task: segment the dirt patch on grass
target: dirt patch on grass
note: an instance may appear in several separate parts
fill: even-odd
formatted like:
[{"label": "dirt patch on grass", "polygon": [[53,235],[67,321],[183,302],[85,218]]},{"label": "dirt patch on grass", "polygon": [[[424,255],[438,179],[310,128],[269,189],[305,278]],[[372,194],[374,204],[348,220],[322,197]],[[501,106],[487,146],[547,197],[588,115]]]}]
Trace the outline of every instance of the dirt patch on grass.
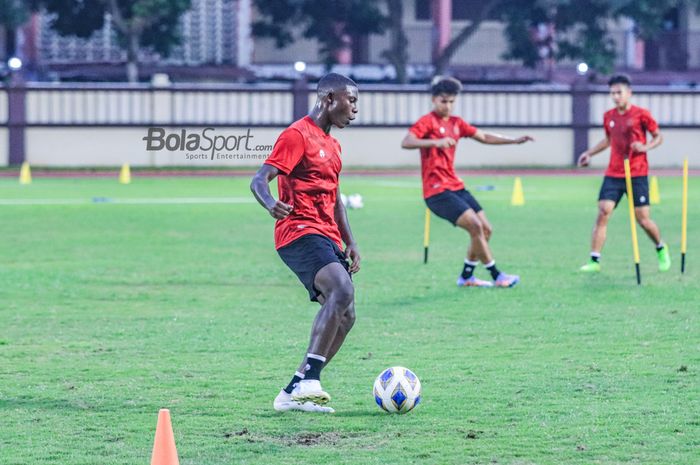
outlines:
[{"label": "dirt patch on grass", "polygon": [[287,438],[287,444],[291,446],[295,445],[304,446],[333,446],[338,444],[341,439],[341,434],[334,432],[303,432]]},{"label": "dirt patch on grass", "polygon": [[345,439],[349,439],[352,435],[337,433],[339,432],[302,432],[280,436],[276,435],[266,435],[253,432],[246,428],[240,429],[242,430],[225,432],[223,435],[224,439],[235,439],[237,438],[246,442],[261,442],[272,443],[289,447],[300,446],[312,447],[317,446],[326,447],[339,445]]}]

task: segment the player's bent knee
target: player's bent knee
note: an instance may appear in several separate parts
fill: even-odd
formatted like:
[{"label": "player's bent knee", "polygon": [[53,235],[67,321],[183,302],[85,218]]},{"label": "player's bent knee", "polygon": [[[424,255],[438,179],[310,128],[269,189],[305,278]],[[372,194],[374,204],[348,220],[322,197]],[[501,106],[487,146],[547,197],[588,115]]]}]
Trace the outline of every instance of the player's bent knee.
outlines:
[{"label": "player's bent knee", "polygon": [[646,222],[650,221],[650,218],[648,212],[644,211],[640,211],[636,210],[635,213],[636,220],[641,224],[644,222]]},{"label": "player's bent knee", "polygon": [[471,224],[471,226],[469,230],[472,235],[475,236],[480,236],[485,235],[485,231],[482,223],[481,222],[477,220]]},{"label": "player's bent knee", "polygon": [[351,282],[346,282],[333,289],[329,296],[329,300],[332,301],[335,307],[336,308],[344,313],[349,307],[353,306],[354,302],[354,288]]},{"label": "player's bent knee", "polygon": [[612,213],[612,210],[609,210],[605,208],[599,208],[599,210],[597,220],[598,223],[607,223]]},{"label": "player's bent knee", "polygon": [[458,224],[468,231],[472,236],[480,236],[484,234],[484,227],[481,221],[476,218],[472,217],[471,218],[467,217],[468,218],[460,218],[461,221]]},{"label": "player's bent knee", "polygon": [[356,315],[354,307],[354,303],[348,307],[344,315],[342,323],[345,331],[349,332],[352,327],[353,327],[356,320]]}]

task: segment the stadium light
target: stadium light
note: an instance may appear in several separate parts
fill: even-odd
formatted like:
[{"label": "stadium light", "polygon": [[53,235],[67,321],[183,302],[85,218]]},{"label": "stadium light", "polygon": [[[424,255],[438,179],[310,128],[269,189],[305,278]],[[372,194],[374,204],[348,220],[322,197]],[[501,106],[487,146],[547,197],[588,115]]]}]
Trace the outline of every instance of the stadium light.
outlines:
[{"label": "stadium light", "polygon": [[305,71],[307,66],[305,62],[301,61],[298,61],[294,63],[294,68],[296,72],[302,73]]},{"label": "stadium light", "polygon": [[20,58],[16,57],[12,57],[8,60],[7,64],[11,71],[19,71],[22,67],[22,62]]},{"label": "stadium light", "polygon": [[589,68],[588,64],[584,62],[582,62],[577,65],[577,73],[580,75],[584,75],[588,72]]}]

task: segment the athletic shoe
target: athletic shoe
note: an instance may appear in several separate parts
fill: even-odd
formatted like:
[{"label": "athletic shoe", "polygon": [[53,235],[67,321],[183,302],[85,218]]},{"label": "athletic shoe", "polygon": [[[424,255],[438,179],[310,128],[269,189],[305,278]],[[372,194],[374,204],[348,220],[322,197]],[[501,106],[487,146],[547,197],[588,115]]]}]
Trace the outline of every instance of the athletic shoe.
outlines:
[{"label": "athletic shoe", "polygon": [[509,288],[514,286],[520,281],[520,277],[517,275],[509,275],[501,272],[496,279],[493,284],[497,287]]},{"label": "athletic shoe", "polygon": [[664,245],[663,248],[657,251],[658,265],[659,271],[668,271],[671,266],[671,261],[670,256],[667,245]]},{"label": "athletic shoe", "polygon": [[599,262],[596,262],[592,260],[591,260],[586,264],[580,267],[579,271],[586,273],[593,273],[600,272],[601,270],[601,266]]},{"label": "athletic shoe", "polygon": [[309,401],[321,405],[328,403],[331,399],[330,395],[323,390],[319,380],[308,380],[304,379],[298,383],[291,395],[292,399],[303,403]]},{"label": "athletic shoe", "polygon": [[460,276],[457,281],[457,287],[478,287],[489,288],[493,287],[493,283],[489,281],[481,280],[472,275],[469,279],[465,279]]},{"label": "athletic shoe", "polygon": [[277,411],[283,412],[288,411],[299,411],[323,413],[335,413],[334,409],[324,406],[319,405],[309,401],[302,403],[292,399],[292,395],[287,393],[282,389],[273,402],[273,408]]}]

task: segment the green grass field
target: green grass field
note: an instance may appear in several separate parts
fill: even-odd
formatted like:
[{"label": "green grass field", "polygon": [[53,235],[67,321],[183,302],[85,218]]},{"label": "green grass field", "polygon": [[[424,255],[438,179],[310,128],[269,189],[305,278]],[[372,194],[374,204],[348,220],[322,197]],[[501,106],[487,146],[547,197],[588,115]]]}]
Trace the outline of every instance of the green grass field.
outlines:
[{"label": "green grass field", "polygon": [[[358,321],[338,356],[323,374],[324,386],[333,396],[334,415],[278,414],[272,410],[271,401],[293,372],[306,347],[309,327],[317,308],[275,253],[272,242],[273,220],[256,203],[249,203],[248,178],[195,178],[137,179],[123,187],[113,179],[35,179],[31,186],[19,186],[15,179],[0,179],[0,454],[1,464],[149,464],[158,408],[170,408],[181,464],[674,464],[698,464],[700,445],[700,286],[700,184],[691,179],[688,268],[684,277],[679,273],[681,178],[660,178],[662,201],[652,212],[670,246],[675,264],[667,275],[656,271],[654,249],[640,229],[643,287],[635,283],[626,203],[613,217],[600,276],[581,276],[575,270],[586,261],[600,178],[524,177],[526,206],[510,207],[511,177],[468,178],[469,186],[495,185],[495,191],[475,192],[494,224],[493,250],[502,269],[522,275],[522,283],[514,289],[457,289],[454,284],[463,259],[468,237],[444,221],[433,220],[430,264],[422,265],[423,206],[418,177],[345,177],[344,192],[363,194],[366,208],[348,213],[363,255],[363,269],[355,278]],[[423,381],[424,402],[407,416],[387,416],[374,405],[371,389],[374,378],[385,366],[409,366]],[[167,204],[152,200],[182,198],[243,198],[241,203]],[[49,199],[56,204],[6,205],[10,199]],[[130,203],[91,202],[92,198],[139,199]]]}]

